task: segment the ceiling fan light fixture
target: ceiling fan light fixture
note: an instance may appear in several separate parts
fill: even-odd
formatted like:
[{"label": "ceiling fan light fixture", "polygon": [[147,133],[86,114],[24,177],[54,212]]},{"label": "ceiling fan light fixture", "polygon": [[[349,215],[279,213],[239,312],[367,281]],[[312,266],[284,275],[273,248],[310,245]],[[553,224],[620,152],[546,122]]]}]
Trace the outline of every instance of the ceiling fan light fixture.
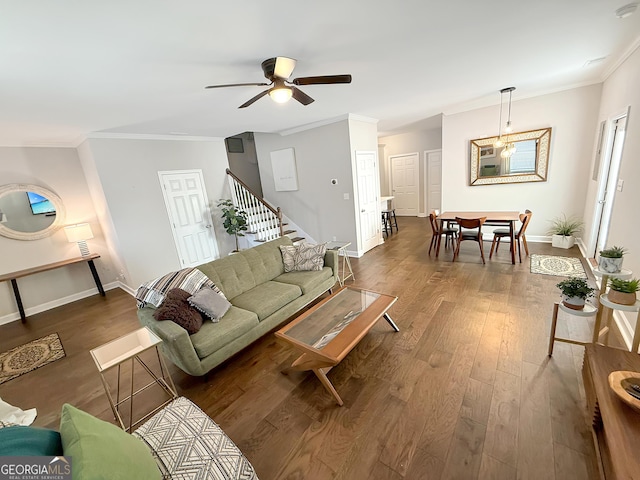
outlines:
[{"label": "ceiling fan light fixture", "polygon": [[629,17],[630,16],[636,11],[638,7],[638,3],[637,2],[633,2],[623,6],[617,9],[615,12],[616,17],[620,18],[620,19]]},{"label": "ceiling fan light fixture", "polygon": [[278,87],[275,87],[269,90],[269,95],[275,103],[284,103],[288,102],[291,98],[293,93],[291,88],[286,86],[282,86]]}]

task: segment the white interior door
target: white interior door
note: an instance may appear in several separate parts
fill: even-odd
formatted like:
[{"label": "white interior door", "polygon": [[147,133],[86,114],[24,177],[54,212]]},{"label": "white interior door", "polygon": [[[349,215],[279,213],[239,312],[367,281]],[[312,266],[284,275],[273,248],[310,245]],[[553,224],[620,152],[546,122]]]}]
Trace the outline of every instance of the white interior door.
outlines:
[{"label": "white interior door", "polygon": [[390,156],[390,160],[392,173],[392,194],[394,197],[393,204],[397,215],[402,216],[417,216],[419,211],[419,157],[417,152],[413,154]]},{"label": "white interior door", "polygon": [[439,150],[426,153],[426,167],[427,176],[425,184],[427,185],[427,190],[426,212],[427,216],[432,210],[442,210],[441,206],[442,190],[441,184],[442,180],[442,152]]},{"label": "white interior door", "polygon": [[164,171],[158,172],[165,202],[176,246],[182,267],[196,266],[218,258],[218,252],[208,200],[201,170],[190,170],[188,171]]},{"label": "white interior door", "polygon": [[357,193],[359,213],[358,213],[360,228],[360,247],[363,253],[377,246],[380,242],[380,235],[381,219],[379,195],[379,175],[375,152],[360,152],[356,151],[356,158],[357,180]]}]

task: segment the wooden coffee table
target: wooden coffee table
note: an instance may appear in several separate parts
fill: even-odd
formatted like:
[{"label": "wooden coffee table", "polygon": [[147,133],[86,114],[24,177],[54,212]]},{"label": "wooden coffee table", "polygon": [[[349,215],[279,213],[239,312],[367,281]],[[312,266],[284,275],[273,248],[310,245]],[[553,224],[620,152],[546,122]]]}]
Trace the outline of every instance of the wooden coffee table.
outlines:
[{"label": "wooden coffee table", "polygon": [[298,317],[274,334],[304,353],[292,363],[291,370],[312,370],[324,386],[334,397],[339,405],[344,405],[342,400],[326,375],[329,370],[345,358],[382,316],[397,333],[399,329],[387,312],[396,301],[397,297],[349,287],[343,287]]}]

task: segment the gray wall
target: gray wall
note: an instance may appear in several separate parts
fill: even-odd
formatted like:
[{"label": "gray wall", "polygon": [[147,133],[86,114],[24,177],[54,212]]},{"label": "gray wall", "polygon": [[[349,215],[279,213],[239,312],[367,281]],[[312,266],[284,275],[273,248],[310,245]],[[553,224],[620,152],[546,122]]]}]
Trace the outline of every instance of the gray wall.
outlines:
[{"label": "gray wall", "polygon": [[[225,170],[228,164],[223,140],[198,141],[119,139],[93,138],[86,141],[86,163],[91,164],[100,183],[106,205],[98,207],[109,212],[113,229],[110,233],[110,241],[119,252],[120,262],[125,268],[124,283],[134,290],[144,282],[171,271],[181,268],[171,230],[157,171],[202,169],[210,205],[215,205],[220,198],[229,197]],[[222,228],[217,207],[212,207],[215,234],[220,254],[225,255],[234,248],[232,239]]]},{"label": "gray wall", "polygon": [[[349,121],[345,120],[286,136],[274,134],[255,134],[256,147],[262,180],[262,187],[265,197],[271,204],[281,207],[284,213],[319,242],[335,239],[352,242],[356,246],[356,232],[354,216],[354,193],[352,179],[351,153]],[[294,148],[296,160],[299,190],[290,192],[276,192],[271,164],[270,152],[286,148]],[[338,179],[338,185],[331,185],[331,179]],[[349,200],[343,199],[346,193]]]},{"label": "gray wall", "polygon": [[263,196],[260,177],[260,173],[255,145],[254,134],[246,131],[245,133],[233,136],[236,138],[242,138],[244,149],[244,153],[233,153],[227,152],[229,169],[245,183],[252,190],[261,197]]},{"label": "gray wall", "polygon": [[[95,263],[104,285],[113,282],[116,276],[94,207],[77,152],[75,148],[0,148],[0,183],[30,183],[48,188],[60,197],[66,209],[66,224],[89,222],[95,237],[87,241],[90,251],[102,255]],[[87,265],[79,264],[21,278],[18,282],[25,308],[39,311],[72,301],[92,293],[95,285]],[[25,241],[0,237],[0,273],[7,273],[80,256],[77,245],[69,243],[62,229],[50,236],[39,240]],[[9,282],[2,282],[0,286],[0,324],[17,318],[17,309]]]}]

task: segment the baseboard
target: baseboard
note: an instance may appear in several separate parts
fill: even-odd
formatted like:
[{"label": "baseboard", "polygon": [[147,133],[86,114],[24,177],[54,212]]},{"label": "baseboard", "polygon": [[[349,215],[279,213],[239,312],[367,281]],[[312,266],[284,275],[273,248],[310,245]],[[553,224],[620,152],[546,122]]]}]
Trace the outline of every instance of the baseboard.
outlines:
[{"label": "baseboard", "polygon": [[[80,292],[58,299],[31,307],[25,309],[25,313],[27,317],[85,298],[99,293],[96,287]],[[0,325],[6,324],[20,319],[20,313],[17,311],[0,317]],[[131,289],[120,282],[113,282],[103,285],[104,291],[120,288],[129,293]]]},{"label": "baseboard", "polygon": [[121,289],[130,295],[134,297],[135,297],[136,293],[136,290],[133,289],[127,285],[119,281],[117,282],[115,282],[120,289]]}]

